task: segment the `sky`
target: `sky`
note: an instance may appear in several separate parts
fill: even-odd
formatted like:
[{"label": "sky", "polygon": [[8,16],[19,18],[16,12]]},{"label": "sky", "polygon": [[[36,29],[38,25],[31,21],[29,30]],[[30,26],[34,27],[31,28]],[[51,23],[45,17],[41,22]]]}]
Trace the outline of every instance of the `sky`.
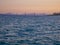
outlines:
[{"label": "sky", "polygon": [[60,12],[60,0],[0,0],[0,13],[49,13]]}]

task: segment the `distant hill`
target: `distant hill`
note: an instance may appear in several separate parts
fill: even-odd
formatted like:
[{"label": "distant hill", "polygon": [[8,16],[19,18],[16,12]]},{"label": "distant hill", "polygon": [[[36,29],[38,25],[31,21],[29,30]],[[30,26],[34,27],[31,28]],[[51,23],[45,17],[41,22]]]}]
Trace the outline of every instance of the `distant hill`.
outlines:
[{"label": "distant hill", "polygon": [[53,15],[60,15],[60,13],[53,13]]}]

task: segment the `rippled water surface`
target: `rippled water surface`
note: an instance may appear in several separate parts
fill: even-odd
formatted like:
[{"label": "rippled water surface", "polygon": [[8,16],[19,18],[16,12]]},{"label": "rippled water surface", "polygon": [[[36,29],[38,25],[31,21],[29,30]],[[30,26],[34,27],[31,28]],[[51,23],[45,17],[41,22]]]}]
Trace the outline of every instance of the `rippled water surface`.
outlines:
[{"label": "rippled water surface", "polygon": [[14,15],[16,16],[11,15],[7,16],[8,15],[0,15],[0,45],[60,45],[60,16],[18,16]]}]

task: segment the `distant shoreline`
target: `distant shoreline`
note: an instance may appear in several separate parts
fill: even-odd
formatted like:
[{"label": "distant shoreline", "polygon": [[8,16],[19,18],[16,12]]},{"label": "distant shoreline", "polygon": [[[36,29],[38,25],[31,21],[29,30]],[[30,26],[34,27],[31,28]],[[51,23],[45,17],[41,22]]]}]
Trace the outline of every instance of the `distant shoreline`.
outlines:
[{"label": "distant shoreline", "polygon": [[52,14],[0,14],[0,15],[5,16],[59,16],[60,14],[60,13],[58,14],[59,13],[54,13]]}]

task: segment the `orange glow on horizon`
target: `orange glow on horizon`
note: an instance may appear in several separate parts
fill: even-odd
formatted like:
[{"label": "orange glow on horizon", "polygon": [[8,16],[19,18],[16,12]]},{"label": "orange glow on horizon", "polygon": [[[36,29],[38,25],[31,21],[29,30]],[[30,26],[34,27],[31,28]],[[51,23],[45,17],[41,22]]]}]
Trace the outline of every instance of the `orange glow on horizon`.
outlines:
[{"label": "orange glow on horizon", "polygon": [[47,13],[60,12],[60,0],[0,0],[0,13]]}]

